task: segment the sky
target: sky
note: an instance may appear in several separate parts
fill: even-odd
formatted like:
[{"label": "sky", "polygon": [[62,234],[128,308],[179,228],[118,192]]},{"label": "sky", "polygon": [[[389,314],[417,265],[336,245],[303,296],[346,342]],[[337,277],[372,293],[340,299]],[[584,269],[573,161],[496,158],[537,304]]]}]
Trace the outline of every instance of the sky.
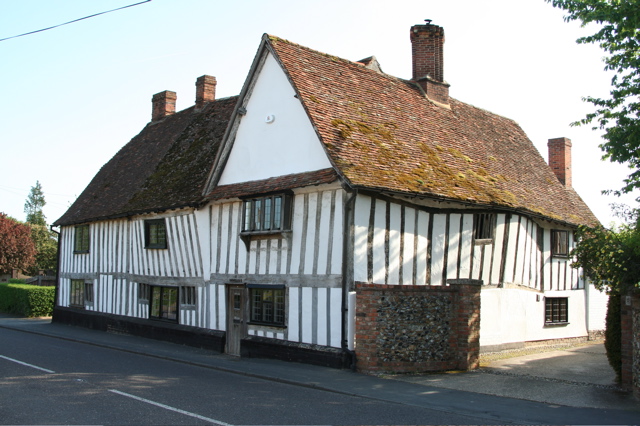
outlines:
[{"label": "sky", "polygon": [[[375,54],[385,73],[411,79],[410,27],[430,19],[445,30],[444,79],[451,84],[450,95],[459,100],[517,121],[546,160],[548,138],[569,137],[573,144],[573,186],[605,226],[613,220],[610,203],[632,204],[636,193],[623,198],[601,195],[602,190],[619,189],[629,171],[626,166],[601,160],[601,132],[569,125],[594,109],[582,100],[584,96],[607,97],[612,75],[604,71],[603,52],[598,46],[575,44],[576,38],[596,31],[563,21],[564,12],[541,0],[335,0],[311,1],[289,0],[154,0],[42,32],[0,41],[0,211],[24,221],[24,204],[31,189],[39,180],[47,203],[43,210],[49,224],[60,217],[108,160],[151,120],[151,95],[168,89],[177,92],[177,110],[188,108],[195,102],[195,80],[204,73],[217,77],[216,98],[239,94],[264,32],[320,51],[355,61]],[[0,0],[0,39],[34,31],[143,1],[139,0]]]}]

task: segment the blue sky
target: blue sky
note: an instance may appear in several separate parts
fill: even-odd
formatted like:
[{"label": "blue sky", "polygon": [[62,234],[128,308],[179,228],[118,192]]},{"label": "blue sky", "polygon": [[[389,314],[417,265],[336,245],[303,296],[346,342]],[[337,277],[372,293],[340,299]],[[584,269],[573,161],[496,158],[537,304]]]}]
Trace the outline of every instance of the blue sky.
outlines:
[{"label": "blue sky", "polygon": [[[60,216],[106,162],[151,120],[151,95],[169,89],[178,93],[178,111],[194,104],[196,78],[206,73],[217,77],[217,97],[236,95],[240,90],[264,32],[328,53],[354,61],[375,54],[385,72],[405,79],[411,76],[409,28],[427,18],[446,29],[444,78],[451,84],[450,96],[518,121],[545,159],[548,138],[567,137],[573,140],[573,186],[604,224],[610,224],[610,202],[632,202],[632,196],[622,200],[599,193],[604,189],[618,189],[627,173],[625,166],[600,161],[600,134],[584,127],[569,127],[570,122],[582,118],[592,108],[580,100],[584,96],[606,96],[611,76],[603,71],[602,52],[598,47],[576,45],[575,39],[594,30],[563,21],[563,12],[540,0],[450,0],[446,2],[427,0],[356,0],[292,1],[286,0],[225,2],[210,0],[156,0],[43,32],[0,42],[0,149],[3,167],[0,176],[0,211],[24,221],[23,205],[31,187],[40,180],[47,202],[44,212],[50,224]],[[0,39],[77,19],[86,16],[138,2],[134,0],[24,0],[0,2]]]}]

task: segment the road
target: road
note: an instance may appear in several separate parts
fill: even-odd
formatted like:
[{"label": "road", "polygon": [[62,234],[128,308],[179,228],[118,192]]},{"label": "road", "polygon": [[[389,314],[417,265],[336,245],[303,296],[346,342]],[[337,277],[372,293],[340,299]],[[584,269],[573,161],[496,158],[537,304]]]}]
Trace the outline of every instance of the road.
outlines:
[{"label": "road", "polygon": [[13,330],[0,328],[0,424],[89,424],[182,425],[215,424],[223,425],[280,424],[498,424],[485,417],[471,417],[412,405],[389,402],[281,383],[178,362]]}]

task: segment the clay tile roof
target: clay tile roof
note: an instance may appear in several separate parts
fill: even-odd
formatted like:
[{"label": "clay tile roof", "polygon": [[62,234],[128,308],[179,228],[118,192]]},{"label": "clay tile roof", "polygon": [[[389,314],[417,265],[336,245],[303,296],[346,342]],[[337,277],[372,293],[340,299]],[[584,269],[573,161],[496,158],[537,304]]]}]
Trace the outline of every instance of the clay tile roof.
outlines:
[{"label": "clay tile roof", "polygon": [[327,152],[341,174],[352,186],[413,196],[430,197],[473,204],[478,206],[522,211],[537,216],[573,225],[597,223],[597,219],[577,194],[562,185],[518,124],[511,120],[453,99],[448,108],[430,102],[418,86],[411,82],[368,69],[360,64],[315,51],[273,36],[266,36],[267,42],[277,57],[295,88]]},{"label": "clay tile roof", "polygon": [[197,205],[203,201],[202,194],[207,177],[237,100],[237,96],[214,101],[197,111],[192,107],[167,117],[161,121],[149,124],[108,162],[101,169],[83,192],[68,210],[54,225],[68,225],[135,214]]},{"label": "clay tile roof", "polygon": [[338,176],[333,168],[315,171],[281,176],[261,180],[245,182],[236,184],[222,185],[218,186],[206,196],[208,199],[215,200],[244,197],[249,196],[291,190],[295,188],[331,183],[338,180]]}]

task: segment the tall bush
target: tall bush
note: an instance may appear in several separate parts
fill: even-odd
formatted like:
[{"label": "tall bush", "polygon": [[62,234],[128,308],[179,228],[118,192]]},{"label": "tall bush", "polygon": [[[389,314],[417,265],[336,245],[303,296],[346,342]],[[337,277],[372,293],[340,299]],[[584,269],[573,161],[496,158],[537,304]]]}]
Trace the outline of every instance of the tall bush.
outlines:
[{"label": "tall bush", "polygon": [[605,347],[607,356],[609,363],[616,373],[616,380],[620,382],[622,369],[621,348],[621,312],[620,308],[621,298],[620,294],[610,294],[608,301],[606,319],[605,342]]}]

